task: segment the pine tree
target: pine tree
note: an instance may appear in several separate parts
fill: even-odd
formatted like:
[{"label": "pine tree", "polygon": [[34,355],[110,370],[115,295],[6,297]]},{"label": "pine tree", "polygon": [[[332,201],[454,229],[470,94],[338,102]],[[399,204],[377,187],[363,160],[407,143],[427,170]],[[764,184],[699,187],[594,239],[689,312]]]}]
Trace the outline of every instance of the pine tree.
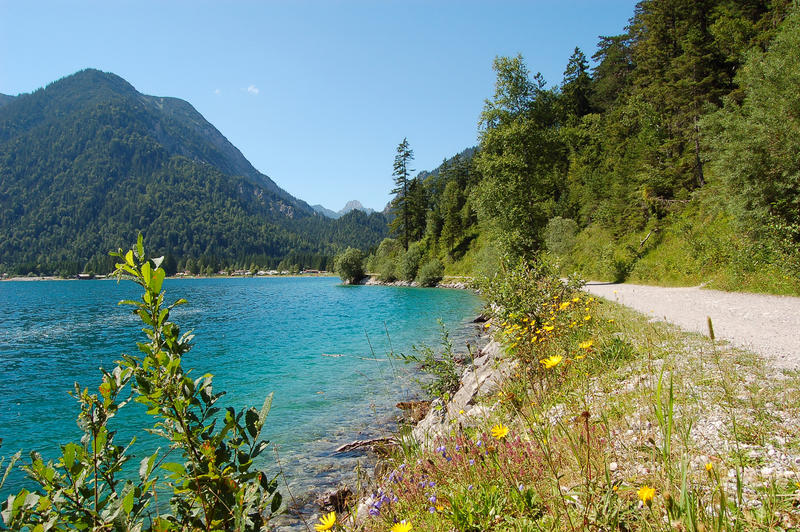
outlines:
[{"label": "pine tree", "polygon": [[392,201],[392,207],[396,216],[391,225],[392,232],[401,236],[404,247],[407,251],[411,235],[411,203],[409,199],[410,173],[414,171],[410,166],[410,162],[415,158],[406,137],[398,146],[393,166],[393,172],[395,187],[390,192],[396,195]]},{"label": "pine tree", "polygon": [[567,117],[575,117],[579,118],[592,112],[591,102],[592,100],[592,81],[588,72],[588,62],[582,51],[577,46],[569,60],[565,71],[561,88],[562,96]]}]

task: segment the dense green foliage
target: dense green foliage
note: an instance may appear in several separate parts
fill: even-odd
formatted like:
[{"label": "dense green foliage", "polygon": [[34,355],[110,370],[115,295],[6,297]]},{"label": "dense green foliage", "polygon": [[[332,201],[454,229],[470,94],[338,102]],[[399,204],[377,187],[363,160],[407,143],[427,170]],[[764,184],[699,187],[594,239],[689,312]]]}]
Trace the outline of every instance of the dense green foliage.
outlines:
[{"label": "dense green foliage", "polygon": [[[192,333],[181,333],[178,325],[168,320],[172,309],[186,303],[185,299],[167,306],[162,285],[166,272],[159,266],[163,258],[151,260],[145,256],[141,235],[134,250],[112,254],[117,259],[115,275],[137,282],[145,291],[140,301],[121,301],[132,307],[144,326],[147,341],[137,344],[141,355],[124,355],[112,371],[104,371],[97,394],[76,385],[73,395],[80,407],[78,424],[85,434],[80,441],[62,445],[59,459],[45,462],[36,451],[24,469],[38,486],[33,492],[25,489],[2,503],[2,518],[11,530],[132,530],[145,531],[194,530],[262,531],[270,516],[282,507],[276,481],[254,468],[254,461],[269,445],[259,437],[271,404],[271,394],[260,410],[237,411],[230,407],[222,411],[216,404],[224,392],[212,392],[212,375],[190,378],[181,361],[190,348]],[[122,474],[124,464],[132,458],[136,439],[123,446],[115,443],[114,417],[132,400],[144,405],[154,422],[150,432],[163,439],[167,447],[141,459],[137,478]],[[169,496],[170,509],[158,506],[157,494]]]},{"label": "dense green foliage", "polygon": [[361,251],[355,248],[349,248],[335,258],[335,271],[345,284],[355,284],[364,278],[363,257]]},{"label": "dense green foliage", "polygon": [[336,251],[348,246],[373,247],[387,234],[386,219],[380,212],[369,216],[355,211],[334,221],[317,214],[306,203],[298,201],[253,168],[235,147],[185,101],[142,95],[118,76],[87,69],[30,94],[21,95],[0,108],[0,180],[0,264],[4,270],[25,274],[29,272],[73,274],[87,269],[106,274],[114,265],[97,250],[115,248],[144,231],[156,251],[175,258],[182,270],[190,258],[204,273],[225,268],[274,267],[286,258],[301,267],[325,269]]},{"label": "dense green foliage", "polygon": [[800,14],[785,0],[767,3],[726,0],[646,0],[639,2],[624,35],[600,37],[592,69],[584,53],[576,48],[566,65],[563,79],[557,86],[547,85],[540,74],[532,74],[521,56],[495,58],[496,92],[487,100],[479,122],[480,146],[448,160],[432,173],[417,176],[425,198],[409,218],[426,220],[418,238],[423,263],[438,258],[450,273],[478,273],[491,267],[483,257],[497,257],[497,248],[526,259],[547,250],[565,273],[577,270],[593,278],[681,283],[710,282],[719,288],[800,292],[800,220],[799,103],[800,62],[795,51],[800,45]]}]

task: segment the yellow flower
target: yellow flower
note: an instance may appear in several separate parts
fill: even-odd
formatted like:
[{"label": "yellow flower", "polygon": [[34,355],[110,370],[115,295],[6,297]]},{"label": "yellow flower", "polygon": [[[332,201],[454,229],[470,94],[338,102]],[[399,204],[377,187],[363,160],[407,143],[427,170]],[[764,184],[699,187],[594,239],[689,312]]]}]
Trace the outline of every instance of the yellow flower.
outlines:
[{"label": "yellow flower", "polygon": [[638,491],[638,495],[644,504],[650,506],[654,497],[656,490],[644,484]]},{"label": "yellow flower", "polygon": [[544,331],[548,332],[554,330],[554,326],[544,326],[543,329]]},{"label": "yellow flower", "polygon": [[579,348],[586,350],[588,350],[592,348],[593,344],[593,340],[589,338],[589,340],[582,342],[579,344]]},{"label": "yellow flower", "polygon": [[540,363],[543,364],[546,369],[551,369],[557,365],[563,360],[563,356],[559,355],[555,355],[548,358],[540,360]]},{"label": "yellow flower", "polygon": [[498,440],[505,438],[509,431],[508,427],[501,424],[497,424],[491,429],[491,433],[494,438]]},{"label": "yellow flower", "polygon": [[575,357],[576,360],[580,360],[584,358],[585,358],[586,355],[579,355]]},{"label": "yellow flower", "polygon": [[412,524],[409,522],[402,521],[402,522],[397,523],[392,527],[390,532],[410,532],[412,529]]},{"label": "yellow flower", "polygon": [[572,299],[572,302],[580,302],[580,298],[578,297],[576,297]]},{"label": "yellow flower", "polygon": [[705,464],[705,468],[707,472],[711,472],[713,469],[713,463],[709,462]]},{"label": "yellow flower", "polygon": [[559,307],[559,310],[563,310],[567,308],[571,305],[571,302],[562,302]]},{"label": "yellow flower", "polygon": [[491,322],[487,321],[484,325],[484,328],[488,328],[487,329],[491,326]]},{"label": "yellow flower", "polygon": [[462,409],[460,410],[459,411],[459,415],[462,415],[466,412]]},{"label": "yellow flower", "polygon": [[336,516],[335,512],[330,512],[329,514],[323,515],[320,519],[320,523],[315,525],[315,530],[319,532],[324,531],[330,530],[334,525],[336,521]]},{"label": "yellow flower", "polygon": [[442,512],[444,510],[444,506],[439,504],[440,505],[436,505],[436,507],[435,507],[438,512]]},{"label": "yellow flower", "polygon": [[584,317],[584,321],[588,321],[591,320],[591,315],[588,315]]}]

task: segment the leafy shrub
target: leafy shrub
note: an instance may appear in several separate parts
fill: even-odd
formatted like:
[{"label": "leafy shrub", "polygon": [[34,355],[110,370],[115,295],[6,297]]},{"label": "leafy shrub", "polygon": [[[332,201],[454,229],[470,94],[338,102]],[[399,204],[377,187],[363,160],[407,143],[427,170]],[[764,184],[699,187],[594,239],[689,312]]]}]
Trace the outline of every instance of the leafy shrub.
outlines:
[{"label": "leafy shrub", "polygon": [[554,217],[548,223],[544,232],[544,238],[546,249],[559,256],[565,255],[571,252],[575,245],[578,226],[574,220],[560,217]]},{"label": "leafy shrub", "polygon": [[403,252],[403,247],[397,240],[390,238],[385,238],[381,243],[372,258],[370,266],[370,271],[377,273],[380,280],[386,282],[391,282],[397,280],[397,264]]},{"label": "leafy shrub", "polygon": [[424,287],[431,287],[436,285],[443,277],[444,271],[444,267],[438,259],[433,259],[422,266],[417,277],[417,282]]},{"label": "leafy shrub", "polygon": [[419,243],[412,243],[400,259],[397,270],[397,274],[399,278],[406,281],[413,281],[417,275],[422,257],[422,251]]},{"label": "leafy shrub", "polygon": [[[265,528],[271,514],[281,509],[281,497],[277,490],[277,480],[253,468],[253,462],[269,445],[259,437],[272,400],[269,395],[261,410],[237,411],[229,407],[222,414],[216,403],[224,393],[212,393],[212,375],[191,379],[181,365],[181,359],[190,349],[191,333],[181,333],[178,325],[168,320],[172,309],[187,302],[181,299],[170,305],[164,305],[162,258],[150,260],[145,256],[141,234],[135,250],[111,254],[119,259],[115,272],[119,279],[130,279],[145,289],[141,300],[120,302],[134,307],[134,313],[142,320],[147,341],[138,344],[140,356],[124,355],[111,372],[103,371],[97,394],[76,385],[73,395],[79,406],[78,424],[84,433],[80,441],[63,444],[58,460],[45,462],[39,453],[32,453],[30,463],[21,467],[40,488],[32,493],[25,488],[2,504],[2,516],[6,526],[13,530],[128,530],[132,531],[207,530],[257,531]],[[118,477],[124,464],[133,457],[129,452],[136,439],[125,445],[116,445],[112,419],[132,399],[144,405],[155,423],[150,432],[165,439],[170,451],[144,456],[138,469],[138,479]],[[155,508],[157,493],[169,494],[170,508]],[[154,475],[161,469],[164,481]]]},{"label": "leafy shrub", "polygon": [[411,355],[400,355],[401,359],[406,362],[417,362],[423,371],[432,378],[421,382],[422,390],[430,396],[441,397],[446,401],[458,389],[460,382],[460,375],[455,360],[453,349],[453,345],[443,321],[439,320],[441,344],[442,349],[440,353],[430,346],[425,345],[413,347],[415,354]]},{"label": "leafy shrub", "polygon": [[360,250],[353,248],[347,248],[347,250],[336,257],[335,264],[335,271],[345,284],[355,284],[364,278],[363,256]]}]

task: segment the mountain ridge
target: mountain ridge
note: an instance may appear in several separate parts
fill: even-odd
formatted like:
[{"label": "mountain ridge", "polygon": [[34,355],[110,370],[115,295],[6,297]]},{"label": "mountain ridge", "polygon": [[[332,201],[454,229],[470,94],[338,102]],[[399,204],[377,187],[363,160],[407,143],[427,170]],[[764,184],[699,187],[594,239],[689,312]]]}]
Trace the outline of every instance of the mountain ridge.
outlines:
[{"label": "mountain ridge", "polygon": [[268,266],[289,255],[317,267],[341,247],[352,246],[367,248],[377,244],[386,232],[379,218],[350,217],[332,221],[316,213],[307,203],[290,195],[264,174],[258,172],[232,144],[189,103],[179,99],[144,95],[119,76],[88,68],[30,93],[7,99],[0,109],[0,232],[7,237],[0,242],[0,268],[34,271],[63,270],[71,273],[92,263],[96,271],[108,266],[107,250],[127,246],[142,231],[154,251],[188,258],[209,257],[209,262],[230,263],[250,258]]}]

